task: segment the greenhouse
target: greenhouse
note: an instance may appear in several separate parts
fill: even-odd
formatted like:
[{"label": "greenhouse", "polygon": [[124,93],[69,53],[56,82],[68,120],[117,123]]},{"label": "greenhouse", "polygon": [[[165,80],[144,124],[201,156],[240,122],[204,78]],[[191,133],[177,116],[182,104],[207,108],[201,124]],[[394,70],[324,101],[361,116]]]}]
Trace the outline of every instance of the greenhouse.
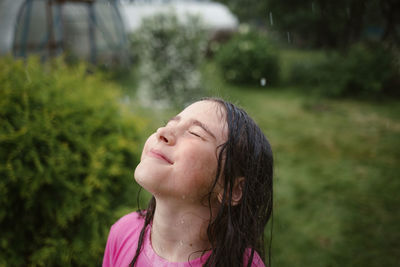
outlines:
[{"label": "greenhouse", "polygon": [[124,65],[128,63],[128,47],[123,22],[116,1],[104,0],[0,0],[0,33],[2,37],[0,43],[0,54],[6,54],[10,53],[17,57],[25,57],[30,54],[38,54],[43,59],[59,55],[65,52],[71,59],[83,59],[95,64],[112,65]]}]

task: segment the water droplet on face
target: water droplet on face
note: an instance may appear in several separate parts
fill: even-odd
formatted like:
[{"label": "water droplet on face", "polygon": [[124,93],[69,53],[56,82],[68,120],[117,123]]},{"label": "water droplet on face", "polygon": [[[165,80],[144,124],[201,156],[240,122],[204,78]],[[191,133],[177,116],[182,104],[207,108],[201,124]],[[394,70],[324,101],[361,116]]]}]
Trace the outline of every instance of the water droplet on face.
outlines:
[{"label": "water droplet on face", "polygon": [[182,199],[185,199],[187,197],[184,195],[182,195]]},{"label": "water droplet on face", "polygon": [[186,223],[185,222],[182,218],[181,223],[182,224]]},{"label": "water droplet on face", "polygon": [[264,77],[260,79],[260,84],[261,86],[265,86],[266,84],[266,77],[265,79]]},{"label": "water droplet on face", "polygon": [[179,242],[180,247],[181,246],[183,246],[183,244],[184,244],[182,240]]}]

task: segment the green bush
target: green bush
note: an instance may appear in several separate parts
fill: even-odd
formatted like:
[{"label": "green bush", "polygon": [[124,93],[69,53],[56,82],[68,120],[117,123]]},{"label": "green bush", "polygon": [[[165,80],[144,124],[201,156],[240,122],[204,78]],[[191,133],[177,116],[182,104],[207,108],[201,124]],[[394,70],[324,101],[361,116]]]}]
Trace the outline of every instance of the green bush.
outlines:
[{"label": "green bush", "polygon": [[8,58],[0,58],[0,65],[0,208],[0,266],[100,266],[109,228],[121,211],[131,204],[132,210],[137,188],[132,181],[133,169],[139,158],[139,126],[145,122],[123,110],[119,101],[117,88],[95,75],[88,75],[85,66],[68,67],[59,60],[42,66],[38,60],[32,58],[24,62]]},{"label": "green bush", "polygon": [[273,46],[268,38],[262,33],[250,30],[246,30],[242,31],[239,31],[230,41],[220,47],[216,54],[216,61],[223,73],[224,78],[229,82],[239,84],[260,84],[260,79],[266,79],[266,83],[269,85],[276,85],[279,80],[279,59],[277,51]]},{"label": "green bush", "polygon": [[297,61],[290,63],[289,76],[289,84],[297,86],[313,86],[317,85],[320,79],[320,74],[318,70],[323,62],[324,61],[317,61],[313,59],[307,59],[305,60]]},{"label": "green bush", "polygon": [[180,22],[174,13],[161,13],[151,17],[144,19],[139,30],[134,34],[132,41],[135,57],[138,57],[140,62],[140,70],[139,95],[142,99],[155,100],[160,104],[164,103],[170,105],[180,106],[196,97],[202,95],[203,87],[201,83],[200,67],[206,48],[206,37],[204,29],[199,18],[192,16],[186,16],[186,22]]},{"label": "green bush", "polygon": [[344,53],[330,53],[323,61],[311,61],[297,62],[292,64],[290,72],[290,80],[292,84],[299,85],[313,86],[323,95],[336,97],[345,96],[377,96],[385,93],[384,89],[394,77],[396,72],[393,62],[393,57],[391,53],[381,45],[375,44],[357,44],[352,46]]}]

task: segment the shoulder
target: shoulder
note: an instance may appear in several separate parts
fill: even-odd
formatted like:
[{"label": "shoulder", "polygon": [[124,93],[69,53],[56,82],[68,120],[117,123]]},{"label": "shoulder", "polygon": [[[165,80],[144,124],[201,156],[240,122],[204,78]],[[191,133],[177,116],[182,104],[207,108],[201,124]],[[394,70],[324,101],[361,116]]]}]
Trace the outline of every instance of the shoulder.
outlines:
[{"label": "shoulder", "polygon": [[116,222],[112,226],[109,233],[108,237],[104,256],[103,261],[103,266],[116,266],[129,265],[130,260],[134,257],[131,254],[135,252],[137,247],[137,244],[141,230],[144,224],[144,218],[137,212],[132,212],[122,217]]},{"label": "shoulder", "polygon": [[[253,259],[252,262],[251,266],[254,267],[265,267],[265,265],[259,254],[258,255],[257,251],[254,251]],[[248,262],[249,259],[251,255],[252,249],[248,248],[247,248],[245,252],[244,259],[244,265],[242,266],[247,266]]]},{"label": "shoulder", "polygon": [[138,213],[140,212],[132,212],[122,217],[113,224],[111,228],[110,233],[113,232],[118,232],[123,231],[121,232],[132,231],[136,231],[138,228],[141,229],[144,223],[144,218]]},{"label": "shoulder", "polygon": [[110,230],[109,235],[109,239],[117,243],[126,242],[127,240],[138,239],[140,232],[144,224],[144,218],[137,212],[132,212],[122,217],[113,224]]}]

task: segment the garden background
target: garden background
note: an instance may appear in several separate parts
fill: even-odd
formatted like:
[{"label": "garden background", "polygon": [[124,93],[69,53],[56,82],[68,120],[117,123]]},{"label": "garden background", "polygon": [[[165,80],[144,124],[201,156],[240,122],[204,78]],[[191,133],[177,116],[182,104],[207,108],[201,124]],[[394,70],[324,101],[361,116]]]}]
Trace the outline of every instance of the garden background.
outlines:
[{"label": "garden background", "polygon": [[390,0],[304,1],[265,1],[223,0],[242,23],[229,39],[210,38],[199,19],[192,17],[189,24],[181,24],[174,14],[158,15],[145,20],[138,32],[129,37],[130,67],[96,65],[73,59],[67,54],[45,61],[34,55],[21,59],[9,55],[0,57],[0,252],[0,266],[100,266],[109,228],[121,216],[146,204],[148,193],[140,191],[132,176],[146,137],[189,102],[204,96],[222,97],[245,108],[263,130],[272,144],[275,158],[274,215],[265,232],[268,243],[272,226],[272,266],[400,266],[400,194],[400,87],[399,16],[399,3]]}]

